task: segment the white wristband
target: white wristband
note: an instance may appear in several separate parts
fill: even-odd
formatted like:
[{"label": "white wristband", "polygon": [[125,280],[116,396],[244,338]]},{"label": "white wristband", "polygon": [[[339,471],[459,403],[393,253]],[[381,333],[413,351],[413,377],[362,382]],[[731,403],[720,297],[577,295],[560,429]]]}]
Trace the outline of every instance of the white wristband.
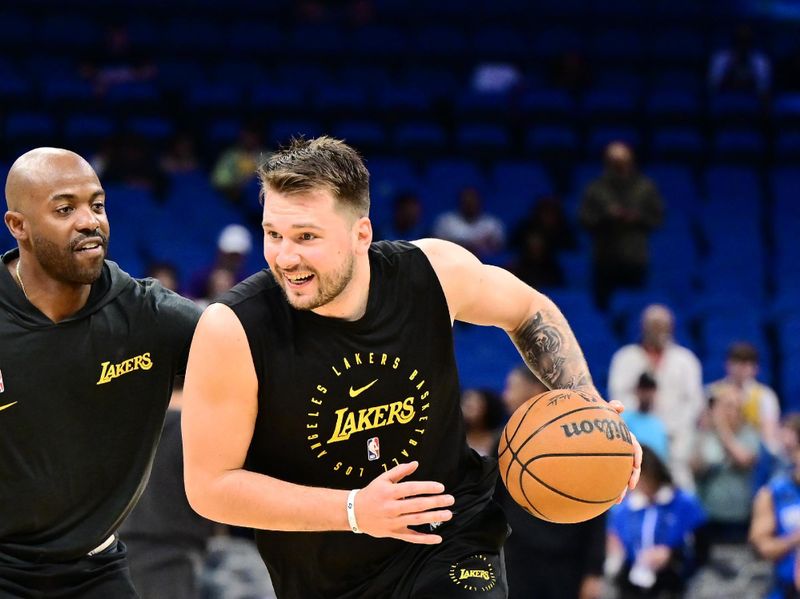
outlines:
[{"label": "white wristband", "polygon": [[356,534],[361,534],[362,532],[359,528],[357,522],[355,512],[355,498],[359,489],[354,489],[349,492],[346,505],[348,522],[352,532]]}]

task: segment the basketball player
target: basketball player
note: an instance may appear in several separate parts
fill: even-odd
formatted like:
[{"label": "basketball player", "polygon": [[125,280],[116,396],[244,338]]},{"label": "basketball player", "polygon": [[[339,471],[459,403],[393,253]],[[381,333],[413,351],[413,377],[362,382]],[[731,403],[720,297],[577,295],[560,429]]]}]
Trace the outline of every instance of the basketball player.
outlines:
[{"label": "basketball player", "polygon": [[342,142],[324,137],[298,141],[273,155],[259,172],[262,183],[265,256],[270,268],[241,283],[203,314],[193,341],[185,386],[186,406],[183,412],[185,479],[189,503],[206,518],[257,529],[256,540],[279,597],[328,598],[404,597],[506,597],[507,591],[501,548],[509,530],[501,510],[491,500],[496,478],[496,461],[481,458],[467,447],[459,405],[459,389],[451,330],[453,320],[504,327],[531,367],[551,387],[582,387],[596,394],[584,358],[568,324],[553,303],[503,270],[484,265],[459,246],[438,240],[372,243],[367,171],[358,154]]},{"label": "basketball player", "polygon": [[137,597],[129,578],[125,546],[116,539],[115,532],[142,492],[163,422],[175,374],[185,368],[189,342],[200,313],[193,303],[161,287],[155,280],[136,280],[105,259],[109,237],[105,194],[92,167],[78,155],[62,149],[37,148],[16,159],[8,174],[5,190],[8,210],[4,220],[19,247],[4,254],[0,271],[0,551],[0,595],[4,598],[68,598],[113,599]]}]

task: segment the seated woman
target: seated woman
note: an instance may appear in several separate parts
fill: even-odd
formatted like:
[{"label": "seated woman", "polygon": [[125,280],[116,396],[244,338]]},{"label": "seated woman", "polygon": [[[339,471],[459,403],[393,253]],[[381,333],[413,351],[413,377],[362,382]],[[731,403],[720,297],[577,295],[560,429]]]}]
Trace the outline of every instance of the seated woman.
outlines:
[{"label": "seated woman", "polygon": [[621,599],[654,597],[663,598],[682,597],[689,578],[707,556],[707,545],[703,528],[707,517],[698,500],[692,495],[674,486],[668,469],[653,450],[644,445],[641,478],[635,491],[628,494],[623,502],[613,508],[610,514],[606,566],[607,573],[615,577]]}]

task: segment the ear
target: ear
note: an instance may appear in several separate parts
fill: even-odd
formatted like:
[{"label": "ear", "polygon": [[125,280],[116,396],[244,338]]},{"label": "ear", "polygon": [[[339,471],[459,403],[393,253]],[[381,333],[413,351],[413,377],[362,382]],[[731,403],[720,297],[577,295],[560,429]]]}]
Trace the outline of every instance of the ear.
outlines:
[{"label": "ear", "polygon": [[12,236],[18,241],[28,240],[28,232],[25,219],[22,213],[14,211],[8,211],[5,213],[4,220],[6,225]]},{"label": "ear", "polygon": [[356,249],[357,253],[367,253],[372,242],[373,234],[371,222],[368,217],[361,217],[356,222],[354,226],[355,239],[356,243]]}]

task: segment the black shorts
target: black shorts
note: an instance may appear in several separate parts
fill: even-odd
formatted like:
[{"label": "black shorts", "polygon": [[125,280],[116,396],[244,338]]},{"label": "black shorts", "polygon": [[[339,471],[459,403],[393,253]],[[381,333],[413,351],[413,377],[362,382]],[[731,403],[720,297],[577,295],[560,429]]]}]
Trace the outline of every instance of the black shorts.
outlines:
[{"label": "black shorts", "polygon": [[509,531],[505,515],[493,501],[487,508],[468,523],[451,538],[425,552],[404,577],[392,595],[393,599],[505,599],[509,596],[502,548]]},{"label": "black shorts", "polygon": [[4,599],[138,599],[137,594],[132,583],[126,557],[127,551],[123,542],[117,541],[107,549],[93,556],[62,563],[0,563],[0,596]]}]

